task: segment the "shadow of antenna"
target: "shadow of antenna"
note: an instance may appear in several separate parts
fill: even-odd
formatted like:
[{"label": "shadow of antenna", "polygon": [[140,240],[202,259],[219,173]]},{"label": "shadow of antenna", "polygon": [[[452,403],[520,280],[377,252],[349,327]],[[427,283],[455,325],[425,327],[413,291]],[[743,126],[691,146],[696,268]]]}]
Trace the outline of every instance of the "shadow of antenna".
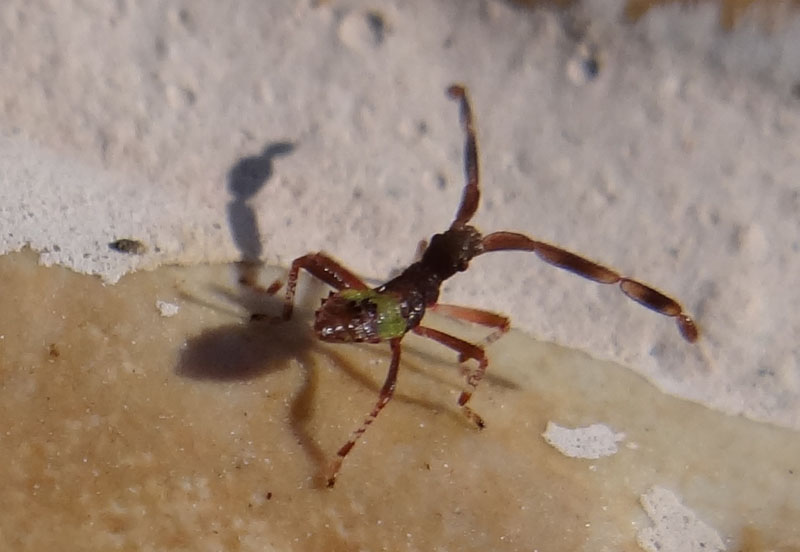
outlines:
[{"label": "shadow of antenna", "polygon": [[240,269],[240,282],[254,285],[256,280],[263,248],[258,227],[258,217],[248,201],[262,189],[273,175],[273,162],[275,158],[291,153],[296,146],[293,142],[281,141],[268,144],[259,155],[240,158],[228,173],[227,186],[232,198],[227,207],[229,226],[233,240],[241,255]]}]

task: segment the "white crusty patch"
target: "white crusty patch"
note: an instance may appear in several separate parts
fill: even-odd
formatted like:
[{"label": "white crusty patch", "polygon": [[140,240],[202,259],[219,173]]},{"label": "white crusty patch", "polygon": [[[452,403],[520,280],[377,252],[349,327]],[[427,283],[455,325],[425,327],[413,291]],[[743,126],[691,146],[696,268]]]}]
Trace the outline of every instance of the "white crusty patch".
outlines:
[{"label": "white crusty patch", "polygon": [[641,529],[637,535],[637,541],[640,547],[648,552],[719,552],[726,549],[718,533],[711,527],[699,520],[693,511],[683,505],[671,491],[661,487],[653,487],[640,497],[640,502],[654,526]]},{"label": "white crusty patch", "polygon": [[618,450],[617,443],[625,438],[625,433],[616,433],[606,425],[600,424],[593,424],[589,426],[569,429],[561,426],[553,422],[549,422],[543,436],[546,442],[567,456],[576,458],[595,459],[615,454]]},{"label": "white crusty patch", "polygon": [[176,315],[179,311],[179,305],[161,300],[156,300],[156,306],[162,316],[167,317],[171,317]]}]

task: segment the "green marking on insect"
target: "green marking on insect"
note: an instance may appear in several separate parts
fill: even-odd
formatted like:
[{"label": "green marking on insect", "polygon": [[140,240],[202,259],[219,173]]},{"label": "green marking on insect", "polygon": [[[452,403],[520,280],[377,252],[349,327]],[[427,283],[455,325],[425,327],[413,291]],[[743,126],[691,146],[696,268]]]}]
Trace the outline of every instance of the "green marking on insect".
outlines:
[{"label": "green marking on insect", "polygon": [[397,297],[392,294],[384,293],[379,293],[373,289],[358,290],[356,289],[345,289],[340,292],[340,296],[345,299],[357,302],[366,302],[374,304],[376,308],[378,336],[382,339],[389,339],[403,336],[407,331],[407,323],[406,319],[403,315],[400,302]]}]

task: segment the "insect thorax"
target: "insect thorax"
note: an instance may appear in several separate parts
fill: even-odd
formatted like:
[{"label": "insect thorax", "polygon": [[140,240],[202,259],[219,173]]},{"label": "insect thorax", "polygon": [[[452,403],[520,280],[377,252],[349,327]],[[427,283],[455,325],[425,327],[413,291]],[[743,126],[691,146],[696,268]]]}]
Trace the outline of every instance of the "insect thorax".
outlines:
[{"label": "insect thorax", "polygon": [[471,259],[478,255],[483,251],[481,243],[482,237],[479,231],[471,226],[466,225],[458,228],[451,228],[444,232],[433,236],[422,257],[421,262],[429,272],[434,273],[443,281],[458,272],[466,270]]}]

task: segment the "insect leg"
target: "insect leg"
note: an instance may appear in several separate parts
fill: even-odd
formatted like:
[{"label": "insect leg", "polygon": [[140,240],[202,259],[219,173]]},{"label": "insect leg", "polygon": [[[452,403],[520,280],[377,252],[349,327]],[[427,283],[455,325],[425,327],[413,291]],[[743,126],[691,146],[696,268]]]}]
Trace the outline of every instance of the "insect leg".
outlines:
[{"label": "insect leg", "polygon": [[488,365],[488,361],[482,348],[461,339],[431,328],[423,326],[417,326],[412,331],[418,335],[432,339],[458,352],[460,362],[470,359],[478,361],[478,368],[474,371],[465,371],[468,389],[461,392],[458,402],[468,419],[472,420],[480,430],[486,426],[481,417],[466,405],[484,375]]},{"label": "insect leg", "polygon": [[543,242],[539,242],[520,234],[509,232],[496,232],[483,237],[483,252],[506,250],[519,250],[535,252],[541,259],[548,263],[594,281],[605,284],[619,283],[622,292],[630,298],[648,308],[666,316],[675,318],[681,335],[689,342],[695,342],[699,334],[697,327],[692,319],[678,302],[643,283],[620,275],[615,271],[565,250]]},{"label": "insect leg", "polygon": [[327,487],[334,487],[335,481],[344,459],[364,433],[377,417],[381,411],[391,399],[395,390],[401,351],[401,338],[393,338],[390,342],[392,353],[392,357],[387,375],[379,394],[379,398],[372,410],[362,423],[351,435],[349,440],[338,450],[336,458],[333,463],[330,474],[327,480]]},{"label": "insect leg", "polygon": [[362,280],[336,261],[322,252],[305,255],[294,260],[288,274],[286,291],[282,318],[286,320],[290,319],[293,311],[293,305],[297,281],[300,268],[304,269],[315,277],[338,290],[347,288],[362,289],[367,289],[367,285]]},{"label": "insect leg", "polygon": [[276,278],[269,286],[265,287],[258,282],[258,276],[261,269],[261,262],[241,261],[236,264],[239,271],[239,276],[238,283],[257,294],[271,296],[278,292],[282,286],[281,280]]},{"label": "insect leg", "polygon": [[489,345],[495,341],[510,329],[510,321],[508,317],[487,311],[473,308],[454,305],[436,303],[427,309],[447,316],[496,329],[483,340],[483,345]]},{"label": "insect leg", "polygon": [[460,205],[450,228],[463,226],[471,219],[478,207],[480,195],[479,190],[479,168],[476,139],[470,103],[463,85],[453,84],[448,89],[449,96],[460,101],[460,117],[465,133],[464,157],[466,182]]}]

